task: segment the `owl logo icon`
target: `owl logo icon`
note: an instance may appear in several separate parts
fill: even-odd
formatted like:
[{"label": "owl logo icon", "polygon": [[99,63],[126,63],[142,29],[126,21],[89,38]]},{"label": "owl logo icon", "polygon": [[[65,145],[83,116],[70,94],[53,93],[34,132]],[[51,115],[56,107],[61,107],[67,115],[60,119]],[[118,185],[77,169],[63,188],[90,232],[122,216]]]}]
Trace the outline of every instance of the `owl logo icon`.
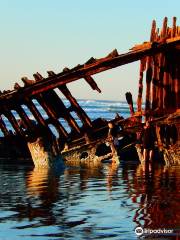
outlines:
[{"label": "owl logo icon", "polygon": [[143,228],[141,227],[136,227],[135,229],[135,233],[137,236],[141,236],[143,233]]}]

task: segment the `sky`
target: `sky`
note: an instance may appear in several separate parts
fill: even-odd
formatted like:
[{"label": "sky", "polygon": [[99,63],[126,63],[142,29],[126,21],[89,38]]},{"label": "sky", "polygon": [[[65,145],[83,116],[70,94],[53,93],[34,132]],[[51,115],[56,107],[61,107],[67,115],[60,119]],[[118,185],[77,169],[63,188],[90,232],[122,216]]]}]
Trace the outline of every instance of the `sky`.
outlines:
[{"label": "sky", "polygon": [[[166,15],[169,20],[169,24],[171,27],[173,15],[178,18],[177,22],[179,26],[179,20],[180,0],[133,0],[66,0],[0,0],[0,90],[12,89],[15,82],[21,83],[21,77],[26,76],[31,80],[33,73],[38,71],[42,76],[47,77],[46,71],[51,70],[57,73],[61,72],[64,67],[70,68],[86,62],[90,57],[99,58],[106,56],[115,48],[121,53],[126,52],[135,45],[149,40],[151,25],[153,19],[157,20],[157,25],[161,28],[163,19]],[[81,99],[94,99],[119,100],[124,100],[126,91],[132,91],[134,101],[137,97],[138,85],[139,62],[137,62],[114,69],[93,76],[102,91],[102,94],[92,90],[86,82],[82,79],[76,82],[67,85],[75,97]]]}]

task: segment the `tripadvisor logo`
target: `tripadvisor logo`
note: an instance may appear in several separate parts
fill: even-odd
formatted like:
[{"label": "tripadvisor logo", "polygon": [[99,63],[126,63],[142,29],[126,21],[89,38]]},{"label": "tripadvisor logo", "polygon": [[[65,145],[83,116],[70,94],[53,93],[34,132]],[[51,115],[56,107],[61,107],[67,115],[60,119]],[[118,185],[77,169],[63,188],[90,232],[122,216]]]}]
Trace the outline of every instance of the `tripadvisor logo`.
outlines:
[{"label": "tripadvisor logo", "polygon": [[137,236],[141,236],[143,233],[143,228],[141,227],[136,227],[135,229],[135,233]]},{"label": "tripadvisor logo", "polygon": [[144,228],[144,229],[141,227],[136,227],[135,230],[135,234],[138,236],[140,236],[144,234],[145,235],[156,234],[163,235],[167,234],[165,235],[170,234],[168,235],[173,234],[174,230],[173,232],[173,229],[164,229],[166,228],[160,229],[150,229]]}]

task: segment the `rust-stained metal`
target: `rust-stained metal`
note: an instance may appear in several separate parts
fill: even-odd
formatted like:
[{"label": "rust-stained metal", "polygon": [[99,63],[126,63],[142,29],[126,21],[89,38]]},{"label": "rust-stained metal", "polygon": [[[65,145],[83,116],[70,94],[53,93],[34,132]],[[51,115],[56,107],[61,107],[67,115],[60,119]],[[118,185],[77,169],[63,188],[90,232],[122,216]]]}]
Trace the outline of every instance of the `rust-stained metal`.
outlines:
[{"label": "rust-stained metal", "polygon": [[[151,89],[152,79],[153,69],[152,62],[153,58],[152,56],[148,56],[146,60],[147,63],[146,64],[147,69],[146,72],[146,95],[145,108],[147,112],[151,107],[150,105],[151,103],[152,98],[151,93]],[[152,26],[150,40],[151,43],[154,43],[155,39],[156,23],[153,19]]]},{"label": "rust-stained metal", "polygon": [[40,93],[66,84],[84,77],[88,75],[89,76],[108,70],[113,68],[139,60],[146,56],[153,55],[160,52],[167,51],[172,48],[178,46],[180,43],[180,36],[179,36],[172,39],[168,39],[163,42],[158,42],[155,44],[142,45],[142,48],[136,50],[135,49],[127,53],[114,57],[107,57],[96,60],[93,64],[88,64],[80,65],[77,70],[72,69],[68,71],[62,72],[51,77],[45,78],[42,80],[24,88],[23,91],[13,91],[7,92],[0,97],[0,103],[1,101],[2,97],[4,101],[8,101],[12,98],[16,100],[24,98],[26,96],[33,96]]},{"label": "rust-stained metal", "polygon": [[141,59],[140,61],[140,65],[139,80],[138,92],[137,107],[137,111],[140,112],[142,111],[142,100],[143,84],[143,74],[146,68],[146,59]]},{"label": "rust-stained metal", "polygon": [[158,85],[157,87],[158,81],[158,61],[157,56],[153,56],[153,69],[152,84],[152,110],[155,110],[158,106]]},{"label": "rust-stained metal", "polygon": [[32,129],[33,131],[33,126],[32,122],[29,118],[25,111],[20,105],[17,105],[16,104],[15,109],[19,115],[21,119],[21,121],[22,121],[25,128],[28,129]]},{"label": "rust-stained metal", "polygon": [[[108,127],[108,122],[102,122],[96,126],[80,106],[68,88],[67,84],[82,78],[89,84],[92,89],[102,93],[92,76],[98,73],[136,61],[140,60],[139,85],[138,90],[137,111],[134,110],[132,96],[129,91],[126,95],[130,110],[131,118],[127,120],[118,119],[114,120],[115,124],[122,124],[123,128],[122,135],[127,134],[126,130],[131,128],[130,132],[136,133],[137,129],[142,128],[140,117],[145,116],[145,120],[151,117],[158,119],[169,114],[175,113],[179,114],[180,100],[180,68],[179,64],[180,60],[180,29],[176,24],[176,19],[174,16],[172,26],[168,29],[168,18],[164,19],[161,32],[156,27],[156,23],[153,19],[150,38],[150,41],[133,47],[130,51],[124,54],[119,54],[116,49],[105,57],[100,59],[96,59],[92,57],[85,63],[70,69],[66,67],[62,72],[57,74],[52,71],[47,71],[49,77],[45,78],[39,73],[33,74],[34,79],[29,80],[26,76],[21,78],[25,86],[21,87],[18,83],[15,83],[13,91],[5,91],[0,93],[0,128],[4,136],[8,138],[11,134],[2,118],[3,114],[10,122],[14,130],[14,135],[20,136],[25,141],[29,141],[28,134],[30,133],[31,137],[37,137],[37,126],[45,131],[47,136],[53,135],[49,126],[49,124],[53,125],[59,134],[59,140],[60,149],[67,153],[83,148],[91,149],[95,142],[103,143],[107,143]],[[60,97],[54,89],[59,89],[65,97],[71,103],[67,109]],[[24,105],[28,107],[37,123],[34,124],[22,106]],[[35,99],[38,102],[47,115],[46,119],[42,114],[34,102]],[[70,128],[70,134],[61,123],[59,119],[64,119],[68,124]],[[71,113],[75,112],[82,124],[81,128]],[[20,118],[21,123],[13,116],[13,111],[16,111]],[[160,128],[160,122],[154,120],[155,125],[158,133]],[[145,90],[145,109],[142,108],[143,97],[143,90]],[[146,82],[143,83],[143,78],[146,74]],[[179,123],[175,123],[175,127],[179,128]],[[178,142],[179,140],[179,129],[178,131]]]},{"label": "rust-stained metal", "polygon": [[92,124],[90,119],[83,109],[80,107],[76,99],[74,98],[69,90],[66,85],[62,85],[64,86],[59,87],[59,89],[70,102],[71,104],[71,109],[74,111],[76,111],[78,116],[83,123],[86,127],[92,127]]},{"label": "rust-stained metal", "polygon": [[126,96],[126,100],[129,106],[131,116],[133,117],[134,113],[134,109],[132,95],[130,92],[128,92],[124,95]]},{"label": "rust-stained metal", "polygon": [[56,115],[48,105],[49,104],[45,101],[44,100],[42,94],[39,94],[36,98],[46,112],[49,117],[49,123],[52,123],[56,128],[59,134],[59,136],[64,137],[62,138],[66,138],[68,137],[68,133],[67,132],[63,127],[62,125],[58,120]]},{"label": "rust-stained metal", "polygon": [[5,110],[4,114],[7,118],[11,124],[17,134],[21,136],[24,136],[24,134],[16,119],[12,113],[11,111]]},{"label": "rust-stained metal", "polygon": [[8,136],[9,135],[9,131],[7,130],[6,125],[1,116],[0,117],[0,129],[1,129],[3,134],[5,135],[3,136]]},{"label": "rust-stained metal", "polygon": [[41,114],[36,107],[34,103],[30,100],[27,100],[26,98],[25,103],[28,108],[29,108],[32,113],[34,117],[37,121],[40,126],[47,127],[47,124]]},{"label": "rust-stained metal", "polygon": [[100,94],[101,92],[101,91],[98,86],[97,84],[92,77],[87,75],[87,76],[84,77],[85,81],[86,80],[93,90],[97,90]]}]

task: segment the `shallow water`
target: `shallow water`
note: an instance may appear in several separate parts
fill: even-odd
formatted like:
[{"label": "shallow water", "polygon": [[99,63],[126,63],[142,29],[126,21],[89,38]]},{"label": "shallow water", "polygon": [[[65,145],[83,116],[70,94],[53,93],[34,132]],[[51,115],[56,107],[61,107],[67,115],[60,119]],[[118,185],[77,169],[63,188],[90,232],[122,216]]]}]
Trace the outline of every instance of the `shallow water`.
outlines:
[{"label": "shallow water", "polygon": [[[35,239],[39,240],[72,239],[116,239],[129,240],[138,239],[134,231],[136,227],[140,226],[150,229],[166,228],[174,230],[180,228],[180,213],[179,209],[180,189],[180,167],[176,167],[169,169],[162,167],[158,167],[148,175],[144,173],[141,166],[132,162],[122,163],[118,166],[107,163],[105,164],[90,166],[67,166],[64,171],[54,172],[49,172],[46,170],[37,171],[31,167],[25,166],[0,165],[0,240],[28,240]],[[101,117],[108,120],[113,118],[117,112],[124,117],[129,117],[129,110],[128,106],[125,102],[107,101],[99,101],[79,100],[79,104],[83,107],[92,120]],[[67,123],[61,119],[63,125],[68,129]],[[175,239],[175,236],[167,236],[167,239]],[[7,119],[4,119],[7,125],[11,129]],[[154,239],[155,236],[150,235],[148,239]],[[39,106],[39,110],[44,117],[41,107]],[[65,105],[68,106],[68,101],[64,100]],[[26,112],[33,118],[28,111],[25,106]],[[78,118],[76,118],[77,123],[80,124]],[[161,240],[160,236],[156,236]]]},{"label": "shallow water", "polygon": [[[122,239],[137,239],[134,229],[138,226],[154,229],[160,228],[177,229],[180,224],[179,206],[180,192],[180,168],[176,167],[169,169],[162,167],[158,167],[152,172],[146,175],[138,164],[126,163],[122,163],[118,166],[107,163],[94,166],[67,166],[64,171],[54,172],[49,172],[46,170],[35,170],[28,166],[24,167],[20,166],[0,165],[0,230],[0,239],[28,240],[32,239]],[[167,239],[176,239],[169,236]]]}]

